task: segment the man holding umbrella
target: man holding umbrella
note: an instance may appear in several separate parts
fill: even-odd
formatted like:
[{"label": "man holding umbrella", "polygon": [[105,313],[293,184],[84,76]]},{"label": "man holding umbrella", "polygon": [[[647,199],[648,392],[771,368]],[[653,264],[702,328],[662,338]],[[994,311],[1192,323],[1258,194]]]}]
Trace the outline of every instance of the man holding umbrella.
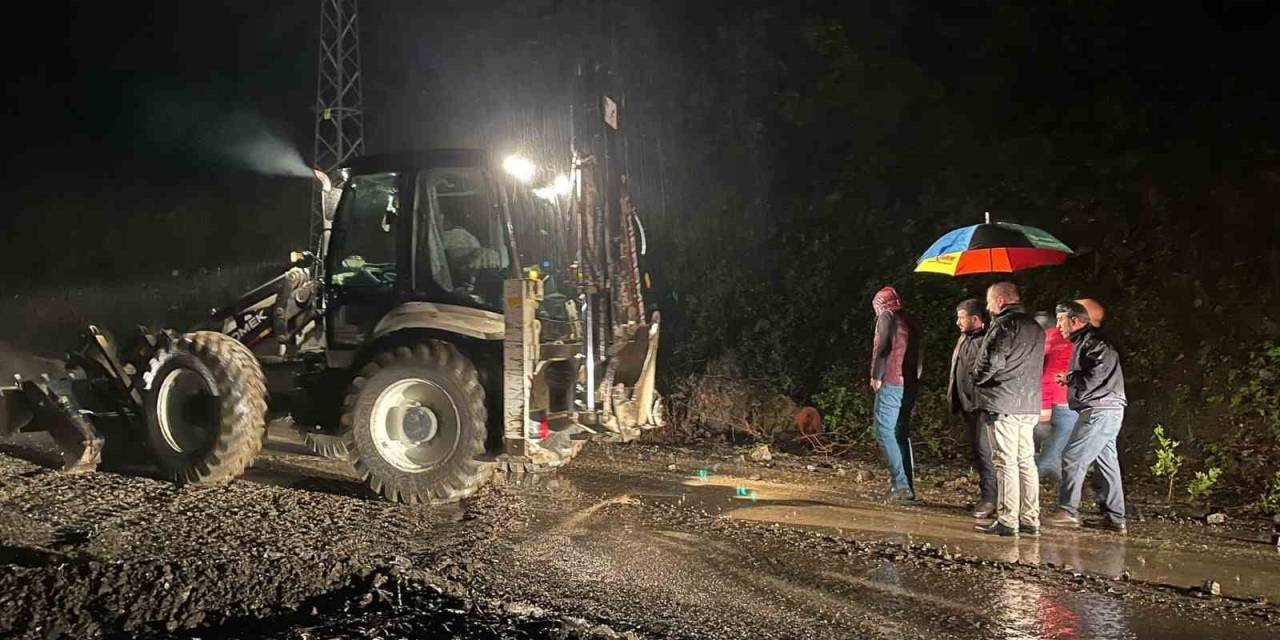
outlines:
[{"label": "man holding umbrella", "polygon": [[[993,284],[987,291],[987,307],[993,317],[972,370],[977,405],[991,443],[997,482],[997,521],[979,530],[1010,537],[1018,534],[1039,535],[1039,491],[1034,446],[1034,429],[1040,413],[1042,368],[1044,353],[1044,331],[1021,306],[1018,290],[1011,282]],[[988,211],[984,223],[953,229],[936,240],[917,260],[916,272],[956,275],[1018,271],[1063,263],[1073,252],[1066,244],[1042,229],[1014,223],[992,222]]]},{"label": "man holding umbrella", "polygon": [[1022,307],[1018,290],[1011,282],[999,282],[987,290],[987,308],[993,318],[972,370],[977,400],[992,448],[997,481],[997,520],[989,525],[978,525],[981,532],[1013,537],[1020,533],[1034,536],[1039,534],[1039,480],[1036,468],[1033,431],[1039,416],[1041,400],[1041,373],[1044,351],[1044,331]]}]

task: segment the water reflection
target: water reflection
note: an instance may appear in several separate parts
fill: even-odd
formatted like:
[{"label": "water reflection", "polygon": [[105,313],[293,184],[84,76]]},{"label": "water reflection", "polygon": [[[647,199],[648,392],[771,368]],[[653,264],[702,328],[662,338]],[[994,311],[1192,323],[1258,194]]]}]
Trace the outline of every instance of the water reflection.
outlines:
[{"label": "water reflection", "polygon": [[1046,638],[1060,640],[1081,639],[1116,640],[1134,637],[1127,620],[1128,614],[1122,601],[1098,597],[1089,597],[1087,603],[1068,602],[1064,592],[1021,580],[1009,579],[1001,581],[996,603],[995,619],[1002,628],[1004,638],[1011,640],[1028,640]]}]

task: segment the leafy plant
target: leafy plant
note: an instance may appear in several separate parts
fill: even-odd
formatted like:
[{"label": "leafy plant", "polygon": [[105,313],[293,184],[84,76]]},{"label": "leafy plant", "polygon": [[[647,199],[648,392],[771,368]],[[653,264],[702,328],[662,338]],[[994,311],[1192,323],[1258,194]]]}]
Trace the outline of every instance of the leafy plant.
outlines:
[{"label": "leafy plant", "polygon": [[1266,491],[1260,499],[1258,503],[1259,508],[1265,513],[1280,513],[1280,471],[1277,471],[1273,476]]},{"label": "leafy plant", "polygon": [[1233,371],[1231,377],[1238,386],[1231,398],[1231,406],[1239,412],[1258,416],[1275,437],[1280,437],[1280,343],[1270,341],[1250,355],[1248,366],[1241,370]]},{"label": "leafy plant", "polygon": [[1167,503],[1171,503],[1175,479],[1185,459],[1183,456],[1176,454],[1176,450],[1182,443],[1167,436],[1162,425],[1157,424],[1153,430],[1153,434],[1156,441],[1155,462],[1150,468],[1154,476],[1166,478],[1168,482]]},{"label": "leafy plant", "polygon": [[1198,499],[1205,497],[1210,493],[1222,474],[1222,469],[1218,467],[1212,467],[1205,471],[1197,471],[1189,483],[1188,488],[1188,492],[1193,498]]},{"label": "leafy plant", "polygon": [[855,437],[863,433],[870,427],[871,421],[872,395],[868,389],[857,381],[847,367],[833,367],[823,378],[822,390],[812,396],[814,404],[821,414],[824,427],[829,431],[851,437]]}]

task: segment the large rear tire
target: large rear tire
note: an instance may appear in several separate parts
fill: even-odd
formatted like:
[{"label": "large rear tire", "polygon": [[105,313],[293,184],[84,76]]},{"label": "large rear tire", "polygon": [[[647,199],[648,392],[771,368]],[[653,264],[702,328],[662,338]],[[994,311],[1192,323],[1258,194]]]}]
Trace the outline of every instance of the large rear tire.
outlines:
[{"label": "large rear tire", "polygon": [[351,383],[344,403],[341,424],[348,441],[356,472],[373,490],[391,500],[412,504],[421,502],[438,503],[454,502],[473,494],[489,477],[491,466],[477,459],[484,452],[487,414],[484,394],[475,365],[452,344],[432,339],[424,343],[396,347],[378,354]]},{"label": "large rear tire", "polygon": [[215,332],[195,332],[183,336],[155,355],[146,378],[146,405],[147,439],[161,469],[174,480],[185,483],[219,482],[234,479],[250,467],[261,449],[265,431],[266,395],[265,378],[260,365],[251,351],[234,338]]}]

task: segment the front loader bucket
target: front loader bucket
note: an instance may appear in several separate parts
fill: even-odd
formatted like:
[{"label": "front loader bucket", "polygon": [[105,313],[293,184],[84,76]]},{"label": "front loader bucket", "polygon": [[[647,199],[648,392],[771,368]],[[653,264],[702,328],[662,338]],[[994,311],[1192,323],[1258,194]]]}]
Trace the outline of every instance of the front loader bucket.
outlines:
[{"label": "front loader bucket", "polygon": [[47,380],[42,383],[20,380],[14,386],[0,388],[0,436],[9,436],[24,430],[47,430],[63,456],[63,470],[70,473],[95,471],[100,462],[103,443],[90,422],[74,405],[70,397],[54,390],[53,386],[59,383]]},{"label": "front loader bucket", "polygon": [[0,437],[9,437],[21,431],[30,424],[34,416],[25,398],[20,396],[16,386],[0,387]]}]

